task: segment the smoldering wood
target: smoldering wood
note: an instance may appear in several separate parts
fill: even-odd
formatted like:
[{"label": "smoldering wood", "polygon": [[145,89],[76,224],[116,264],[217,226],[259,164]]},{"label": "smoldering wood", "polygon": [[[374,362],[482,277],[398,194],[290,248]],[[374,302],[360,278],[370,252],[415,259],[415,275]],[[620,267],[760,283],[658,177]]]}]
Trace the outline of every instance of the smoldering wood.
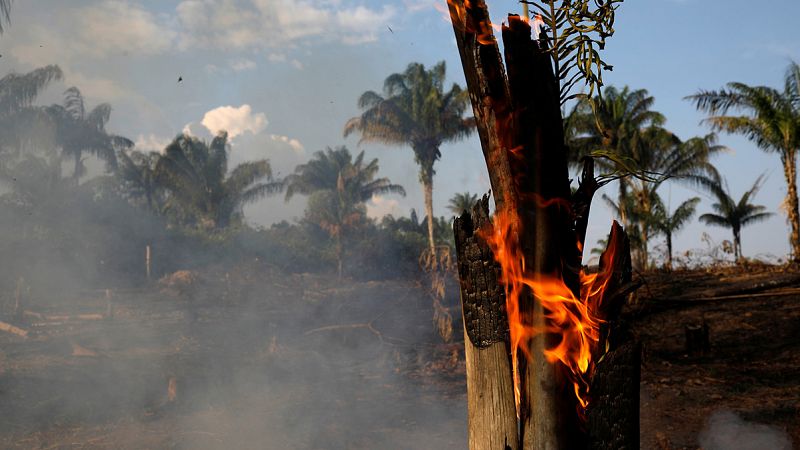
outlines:
[{"label": "smoldering wood", "polygon": [[[517,198],[508,157],[507,138],[502,132],[509,122],[511,111],[510,96],[500,52],[490,27],[487,31],[480,29],[490,23],[488,9],[484,1],[472,1],[468,10],[463,0],[455,0],[448,3],[456,41],[460,55],[483,153],[487,166],[496,209],[509,208],[515,210]],[[485,36],[479,38],[481,32],[489,33]]]},{"label": "smoldering wood", "polygon": [[484,196],[474,207],[471,212],[466,212],[454,220],[454,229],[464,322],[467,387],[468,391],[468,440],[470,450],[519,449],[518,433],[511,364],[509,358],[508,327],[503,286],[497,281],[500,270],[488,246],[477,234],[482,228],[491,226],[488,208],[488,196]]},{"label": "smoldering wood", "polygon": [[457,253],[457,265],[461,289],[463,319],[468,338],[473,345],[479,348],[485,348],[497,342],[508,342],[509,329],[505,306],[505,295],[503,287],[498,281],[501,268],[495,261],[490,248],[477,234],[479,229],[492,226],[488,216],[488,195],[482,198],[471,213],[466,213],[454,220],[454,230]]},{"label": "smoldering wood", "polygon": [[616,349],[608,351],[597,364],[590,387],[591,401],[587,414],[587,426],[590,439],[589,448],[593,450],[630,450],[639,448],[639,400],[641,353],[641,345],[635,341],[629,341]]},{"label": "smoldering wood", "polygon": [[[557,82],[544,41],[533,40],[530,25],[516,15],[508,15],[508,25],[502,28],[512,112],[508,134],[511,140],[511,168],[520,201],[519,215],[522,229],[519,239],[528,266],[535,273],[560,275],[576,296],[580,295],[579,260],[576,256],[576,237],[569,204],[570,194],[567,158]],[[525,354],[519,355],[527,408],[521,408],[523,448],[583,448],[586,442],[576,413],[577,405],[570,381],[559,366],[546,361],[545,350],[556,346],[561,337],[555,334],[540,334],[531,339],[529,351],[530,361],[526,361]],[[523,317],[529,317],[533,328],[545,329],[545,313],[540,302],[534,300],[532,293],[523,293],[520,306]]]},{"label": "smoldering wood", "polygon": [[582,259],[582,252],[585,245],[589,214],[593,197],[599,187],[595,178],[594,165],[594,159],[586,156],[583,160],[583,166],[578,188],[572,195],[571,206],[577,240],[578,244],[577,251],[578,262]]},{"label": "smoldering wood", "polygon": [[632,263],[630,255],[630,239],[616,220],[612,225],[606,250],[601,256],[598,271],[610,274],[606,294],[595,316],[603,320],[597,354],[593,355],[593,360],[597,361],[590,384],[590,402],[587,411],[587,433],[589,437],[589,448],[593,450],[639,449],[639,390],[641,375],[641,345],[623,320],[621,312],[627,298],[639,283],[632,281]]},{"label": "smoldering wood", "polygon": [[[520,233],[519,240],[527,267],[537,273],[548,273],[560,276],[577,297],[580,290],[579,274],[591,199],[597,189],[592,159],[586,159],[579,190],[571,195],[558,85],[546,47],[546,39],[531,40],[531,27],[517,15],[510,15],[503,32],[506,66],[502,62],[484,1],[451,0],[448,4],[481,142],[498,210],[511,212]],[[521,370],[520,442],[523,448],[587,448],[589,435],[580,425],[577,413],[577,402],[570,382],[562,367],[548,363],[544,357],[544,350],[555,345],[556,335],[539,335],[530,343],[531,362],[518,354]],[[487,373],[471,372],[476,366],[470,357],[484,355],[475,346],[493,339],[488,333],[494,326],[490,299],[481,298],[484,309],[465,310],[468,390],[468,399],[481,395],[472,390]],[[604,306],[606,318],[616,318],[631,286],[629,269],[627,278],[616,273],[614,294]],[[535,302],[531,292],[521,292],[520,307],[525,322],[535,327],[544,325],[544,315],[539,302]],[[475,403],[470,401],[470,447],[476,438],[484,442],[498,435],[498,430],[473,421]],[[629,245],[611,261],[614,266],[630,267]],[[463,221],[455,224],[457,245],[465,242],[464,231],[469,229]],[[497,370],[496,363],[505,359],[493,357],[480,363],[489,370]],[[469,262],[461,262],[468,255],[459,252],[459,269],[469,268]],[[603,331],[611,344],[612,327]],[[638,413],[638,397],[630,400]],[[489,411],[498,407],[493,403],[485,403]],[[494,438],[495,446],[502,441]]]}]

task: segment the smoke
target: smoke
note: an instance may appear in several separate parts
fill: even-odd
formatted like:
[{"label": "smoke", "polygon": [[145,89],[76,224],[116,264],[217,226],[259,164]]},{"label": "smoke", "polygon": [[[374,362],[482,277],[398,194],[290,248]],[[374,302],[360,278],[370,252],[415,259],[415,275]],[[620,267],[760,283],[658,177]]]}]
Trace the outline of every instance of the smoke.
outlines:
[{"label": "smoke", "polygon": [[767,425],[749,422],[745,421],[735,413],[731,411],[722,410],[714,412],[711,416],[704,430],[700,433],[699,440],[701,447],[705,450],[792,450],[791,438],[783,431]]}]

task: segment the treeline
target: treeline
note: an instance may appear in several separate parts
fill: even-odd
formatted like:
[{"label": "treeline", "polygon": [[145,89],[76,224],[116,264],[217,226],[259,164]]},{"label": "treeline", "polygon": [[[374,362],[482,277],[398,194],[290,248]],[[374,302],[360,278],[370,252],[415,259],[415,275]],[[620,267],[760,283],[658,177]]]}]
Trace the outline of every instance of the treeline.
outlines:
[{"label": "treeline", "polygon": [[[452,246],[449,219],[433,214],[433,179],[442,143],[464,140],[474,129],[474,120],[466,115],[470,100],[459,85],[446,86],[443,62],[429,69],[414,62],[403,72],[387,76],[381,93],[366,91],[357,101],[363,112],[344,124],[343,135],[358,134],[363,142],[374,142],[411,148],[425,196],[425,216],[368,218],[366,204],[375,195],[406,195],[403,187],[380,175],[378,159],[366,160],[363,152],[353,155],[346,147],[326,148],[282,179],[275,178],[268,160],[252,161],[229,167],[229,144],[224,131],[209,141],[181,134],[160,152],[139,152],[128,139],[105,130],[112,111],[107,103],[88,108],[78,88],[68,88],[60,105],[36,106],[35,101],[41,90],[64,76],[58,66],[47,66],[25,74],[10,74],[0,79],[0,181],[3,185],[0,227],[5,281],[38,275],[51,284],[99,285],[141,281],[144,275],[143,248],[151,246],[156,274],[211,264],[254,259],[290,271],[323,271],[368,278],[416,275],[420,268],[419,258]],[[723,150],[714,134],[682,140],[665,127],[666,117],[652,109],[654,99],[642,90],[608,88],[599,99],[578,101],[565,120],[571,159],[576,168],[584,157],[593,156],[601,169],[600,184],[618,180],[618,193],[603,196],[630,234],[638,267],[672,266],[672,238],[695,214],[700,199],[691,198],[671,210],[660,195],[665,183],[674,181],[705,189],[716,200],[699,220],[731,229],[734,260],[741,259],[741,228],[771,215],[753,199],[763,179],[757,178],[741,198],[736,199],[710,160]],[[712,132],[743,133],[761,148],[779,154],[786,173],[793,259],[800,255],[795,160],[800,141],[798,108],[800,68],[791,64],[783,91],[734,83],[721,91],[702,91],[688,98],[707,113]],[[308,198],[303,217],[294,223],[282,222],[267,228],[252,228],[244,222],[244,206],[269,195]],[[471,206],[478,197],[466,191],[451,198],[449,207],[454,215]],[[85,181],[87,158],[91,156],[105,163],[105,173]],[[652,240],[664,238],[668,250],[660,263],[651,256]],[[738,108],[743,116],[724,115]]]}]

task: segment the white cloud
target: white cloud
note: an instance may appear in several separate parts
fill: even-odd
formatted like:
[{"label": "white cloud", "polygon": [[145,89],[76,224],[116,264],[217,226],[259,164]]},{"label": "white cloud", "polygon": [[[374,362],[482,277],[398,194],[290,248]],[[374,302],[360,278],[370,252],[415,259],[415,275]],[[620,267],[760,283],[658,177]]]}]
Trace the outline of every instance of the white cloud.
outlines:
[{"label": "white cloud", "polygon": [[156,54],[161,53],[170,48],[176,33],[157,21],[153,14],[139,6],[125,1],[109,0],[75,12],[77,24],[74,30],[84,47],[83,52],[89,52],[96,56],[127,52],[143,54]]},{"label": "white cloud", "polygon": [[257,66],[255,62],[251,60],[247,59],[239,59],[231,63],[231,67],[235,72],[250,70],[255,69]]},{"label": "white cloud", "polygon": [[246,132],[256,134],[262,131],[266,128],[268,121],[264,113],[253,113],[251,106],[246,103],[238,107],[230,106],[221,106],[206,112],[200,123],[214,135],[223,130],[228,132],[228,136],[232,139]]},{"label": "white cloud", "polygon": [[60,17],[46,26],[34,25],[19,35],[20,42],[12,46],[11,53],[22,62],[35,65],[57,61],[71,61],[78,58],[99,59],[111,56],[144,55],[160,54],[170,50],[178,34],[144,8],[126,1],[116,0],[108,0],[80,8],[73,7],[57,13]]},{"label": "white cloud", "polygon": [[405,10],[411,13],[413,13],[430,9],[434,9],[439,2],[435,0],[404,0],[403,2]]},{"label": "white cloud", "polygon": [[300,155],[304,154],[304,147],[299,140],[282,135],[270,134],[270,139],[276,142],[280,142],[288,144],[292,149],[296,153]]},{"label": "white cloud", "polygon": [[196,132],[193,132],[192,127],[194,124],[190,122],[190,123],[185,124],[181,132],[185,135],[190,136],[196,136]]},{"label": "white cloud", "polygon": [[299,60],[295,59],[294,58],[291,62],[292,66],[299,70],[301,70],[305,67],[304,66]]},{"label": "white cloud", "polygon": [[163,152],[172,140],[168,138],[161,137],[154,134],[143,135],[139,134],[135,141],[135,146],[137,150],[146,152],[149,151]]},{"label": "white cloud", "polygon": [[378,219],[386,215],[391,214],[397,216],[399,212],[399,202],[395,199],[391,199],[378,195],[373,195],[372,199],[366,204],[368,217]]},{"label": "white cloud", "polygon": [[395,14],[395,8],[387,5],[377,9],[364,6],[346,7],[338,1],[284,0],[183,0],[176,8],[178,20],[182,28],[180,46],[185,49],[193,47],[220,48],[228,50],[287,48],[313,38],[335,40],[348,44],[374,41]]}]

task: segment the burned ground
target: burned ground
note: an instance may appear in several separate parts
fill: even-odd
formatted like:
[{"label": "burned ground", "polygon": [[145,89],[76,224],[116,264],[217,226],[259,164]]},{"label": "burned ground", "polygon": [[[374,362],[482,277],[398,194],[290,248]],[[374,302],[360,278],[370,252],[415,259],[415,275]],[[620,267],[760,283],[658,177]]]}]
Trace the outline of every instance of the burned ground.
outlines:
[{"label": "burned ground", "polygon": [[[112,317],[75,316],[109,312],[105,290],[63,293],[63,298],[31,298],[25,308],[44,316],[27,315],[20,325],[31,332],[27,339],[2,332],[0,360],[0,448],[356,448],[458,449],[466,447],[466,409],[462,336],[457,333],[452,344],[443,344],[433,330],[431,300],[418,284],[406,281],[356,282],[315,275],[286,275],[255,264],[228,271],[207,269],[181,288],[157,282],[143,289],[110,291]],[[699,448],[698,436],[712,412],[730,409],[745,420],[785,429],[796,444],[800,439],[800,293],[793,293],[792,274],[761,267],[745,271],[693,272],[649,275],[631,312],[646,351],[642,388],[642,448]],[[685,326],[704,322],[709,324],[710,349],[705,355],[687,356],[685,350]],[[735,292],[750,290],[752,295],[735,299]],[[732,299],[713,298],[721,292]]]}]

